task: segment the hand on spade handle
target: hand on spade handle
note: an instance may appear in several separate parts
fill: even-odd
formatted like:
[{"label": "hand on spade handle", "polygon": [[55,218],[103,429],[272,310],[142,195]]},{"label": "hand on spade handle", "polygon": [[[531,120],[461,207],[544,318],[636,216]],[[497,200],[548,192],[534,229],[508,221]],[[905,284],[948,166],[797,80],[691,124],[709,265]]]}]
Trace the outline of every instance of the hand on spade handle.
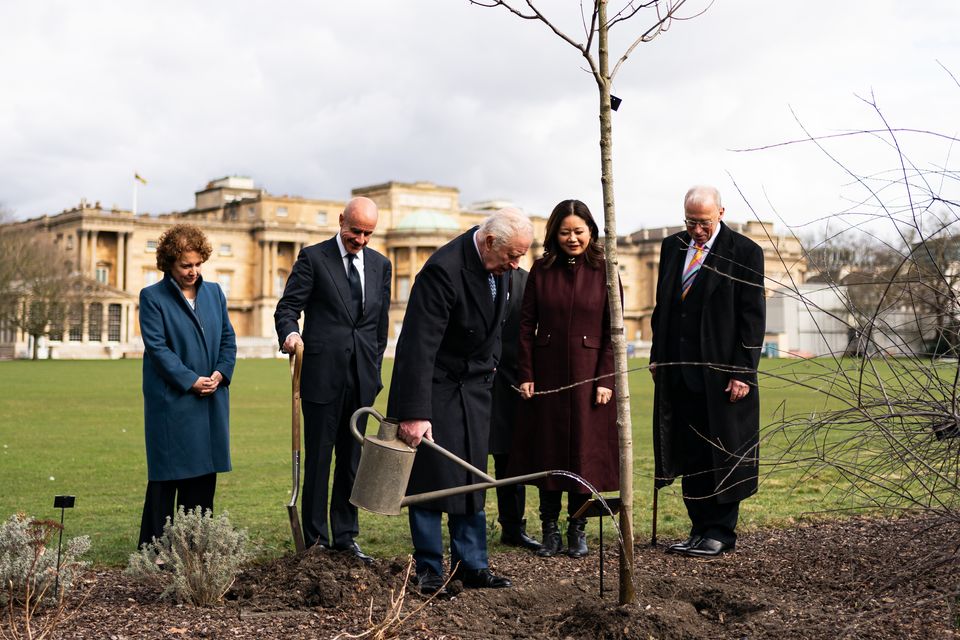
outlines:
[{"label": "hand on spade handle", "polygon": [[432,423],[428,420],[407,420],[400,423],[398,431],[398,438],[411,447],[417,447],[424,438],[433,442],[432,431]]}]

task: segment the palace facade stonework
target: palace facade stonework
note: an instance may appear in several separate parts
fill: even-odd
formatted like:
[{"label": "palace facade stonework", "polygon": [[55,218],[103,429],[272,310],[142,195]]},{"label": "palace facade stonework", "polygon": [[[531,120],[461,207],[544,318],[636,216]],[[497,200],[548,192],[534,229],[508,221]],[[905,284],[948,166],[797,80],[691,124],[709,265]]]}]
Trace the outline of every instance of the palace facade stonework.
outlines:
[{"label": "palace facade stonework", "polygon": [[[195,206],[187,211],[158,215],[141,214],[84,202],[60,213],[3,225],[45,235],[59,247],[82,278],[80,301],[72,303],[63,324],[41,341],[42,355],[55,358],[105,358],[138,357],[142,352],[137,319],[138,291],[162,278],[155,264],[156,242],[162,232],[176,222],[190,221],[205,229],[214,251],[202,270],[205,280],[219,283],[225,293],[241,357],[272,357],[278,354],[272,314],[300,248],[328,239],[337,232],[339,215],[347,201],[274,195],[256,186],[251,178],[231,176],[212,181],[195,194]],[[420,267],[435,250],[507,203],[492,201],[461,207],[458,189],[425,182],[390,182],[351,190],[351,195],[371,197],[380,209],[380,221],[369,245],[389,258],[393,265],[393,300],[390,313],[390,344],[398,337],[411,286]],[[618,239],[619,266],[624,292],[625,326],[628,339],[642,349],[649,336],[661,240],[679,227],[640,230]],[[753,238],[765,249],[769,291],[791,281],[802,282],[806,271],[799,242],[791,236],[774,235],[772,222],[733,223],[729,226]],[[10,327],[0,327],[0,357],[29,357],[33,349],[28,336]],[[522,264],[526,269],[541,252],[546,217],[533,215],[536,241]],[[597,211],[598,220],[602,227],[602,212]]]}]

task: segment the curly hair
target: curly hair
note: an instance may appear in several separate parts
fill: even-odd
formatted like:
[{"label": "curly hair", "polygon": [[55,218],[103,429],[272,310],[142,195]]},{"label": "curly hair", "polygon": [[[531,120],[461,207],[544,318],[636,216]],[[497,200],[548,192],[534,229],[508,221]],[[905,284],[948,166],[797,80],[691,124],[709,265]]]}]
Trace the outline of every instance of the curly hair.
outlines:
[{"label": "curly hair", "polygon": [[174,264],[184,253],[194,251],[199,254],[203,262],[207,261],[212,253],[212,247],[203,231],[197,225],[181,223],[171,227],[161,234],[157,244],[156,255],[157,268],[164,273],[168,273]]},{"label": "curly hair", "polygon": [[570,199],[561,202],[554,208],[546,225],[544,244],[543,266],[548,269],[562,253],[558,236],[560,227],[564,219],[571,215],[581,218],[586,224],[590,233],[590,240],[584,255],[585,261],[592,267],[596,267],[602,262],[604,255],[603,249],[599,242],[599,229],[587,205],[578,200]]}]

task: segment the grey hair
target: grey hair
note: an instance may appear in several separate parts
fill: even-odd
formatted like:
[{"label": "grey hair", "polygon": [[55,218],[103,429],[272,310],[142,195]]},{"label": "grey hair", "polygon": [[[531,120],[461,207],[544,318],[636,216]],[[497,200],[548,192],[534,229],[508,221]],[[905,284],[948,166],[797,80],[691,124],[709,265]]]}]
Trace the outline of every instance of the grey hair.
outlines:
[{"label": "grey hair", "polygon": [[480,226],[479,231],[482,237],[492,236],[494,246],[501,247],[515,238],[533,238],[534,232],[532,222],[523,212],[516,208],[505,208],[497,211],[483,221]]},{"label": "grey hair", "polygon": [[691,205],[697,207],[703,206],[708,200],[712,200],[716,205],[718,209],[722,207],[722,203],[720,193],[715,187],[707,185],[697,185],[690,188],[687,192],[684,198],[684,210],[688,209]]}]

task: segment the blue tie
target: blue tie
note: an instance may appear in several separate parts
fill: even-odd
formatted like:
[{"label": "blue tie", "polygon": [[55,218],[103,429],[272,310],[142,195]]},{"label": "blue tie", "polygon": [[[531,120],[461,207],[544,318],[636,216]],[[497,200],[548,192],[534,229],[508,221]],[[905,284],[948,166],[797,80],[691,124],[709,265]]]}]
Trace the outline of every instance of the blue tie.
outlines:
[{"label": "blue tie", "polygon": [[495,302],[497,294],[497,285],[495,277],[492,273],[488,273],[488,281],[491,293],[492,298]]},{"label": "blue tie", "polygon": [[348,252],[347,257],[349,266],[348,279],[352,299],[353,299],[355,319],[359,319],[362,315],[363,305],[361,283],[358,270],[354,262],[356,255]]}]

